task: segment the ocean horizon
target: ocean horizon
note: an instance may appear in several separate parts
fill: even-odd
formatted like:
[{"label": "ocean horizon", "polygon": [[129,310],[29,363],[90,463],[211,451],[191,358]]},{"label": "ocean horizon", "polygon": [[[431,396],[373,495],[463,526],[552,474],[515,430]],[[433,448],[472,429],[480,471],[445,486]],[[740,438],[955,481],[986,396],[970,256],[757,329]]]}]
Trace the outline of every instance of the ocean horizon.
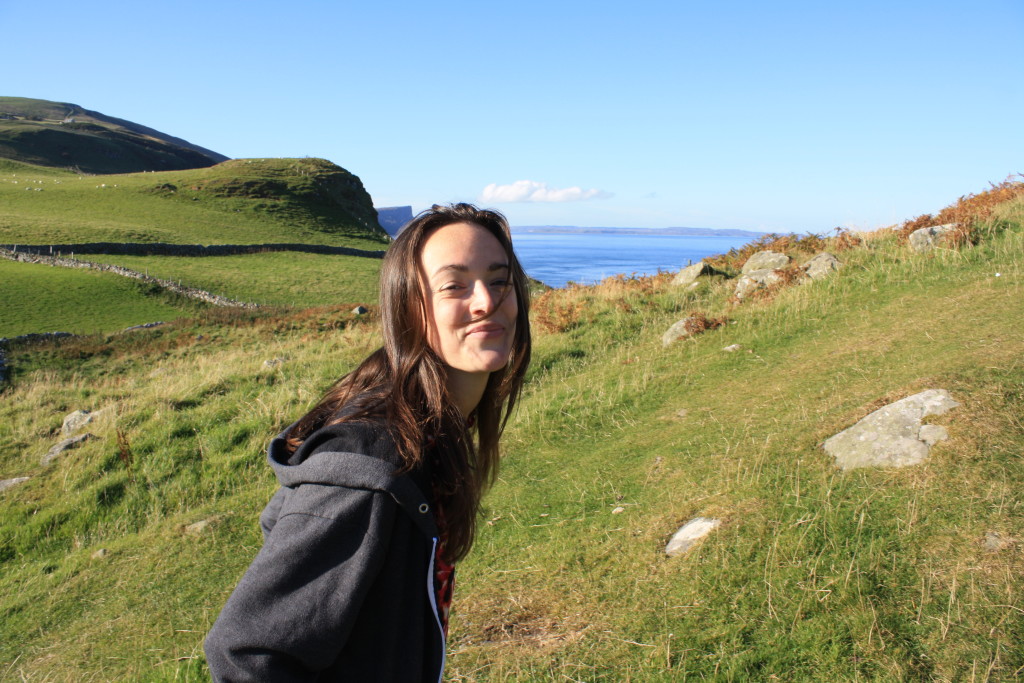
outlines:
[{"label": "ocean horizon", "polygon": [[527,274],[551,287],[562,288],[570,283],[593,284],[609,277],[621,274],[628,276],[651,275],[667,271],[675,271],[709,256],[722,254],[751,242],[755,238],[747,234],[727,235],[677,235],[624,233],[552,232],[521,232],[513,231],[513,242],[515,251]]}]

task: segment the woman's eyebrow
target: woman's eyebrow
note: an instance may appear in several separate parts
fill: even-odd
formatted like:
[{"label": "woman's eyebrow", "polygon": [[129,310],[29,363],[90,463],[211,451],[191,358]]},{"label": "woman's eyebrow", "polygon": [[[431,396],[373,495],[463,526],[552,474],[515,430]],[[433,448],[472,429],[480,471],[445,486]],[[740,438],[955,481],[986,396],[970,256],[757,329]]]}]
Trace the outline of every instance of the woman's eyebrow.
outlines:
[{"label": "woman's eyebrow", "polygon": [[[432,277],[435,277],[445,271],[454,271],[464,273],[470,271],[469,267],[463,264],[450,264],[439,267],[434,273]],[[510,268],[507,262],[494,262],[487,269],[488,272],[492,272],[500,270],[509,270]]]}]

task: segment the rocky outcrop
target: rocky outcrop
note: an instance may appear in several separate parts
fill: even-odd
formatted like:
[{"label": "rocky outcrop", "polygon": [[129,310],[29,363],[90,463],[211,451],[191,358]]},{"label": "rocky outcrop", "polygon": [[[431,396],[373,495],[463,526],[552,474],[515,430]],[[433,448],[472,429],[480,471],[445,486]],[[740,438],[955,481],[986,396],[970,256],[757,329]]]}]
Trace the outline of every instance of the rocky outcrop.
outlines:
[{"label": "rocky outcrop", "polygon": [[935,248],[940,242],[943,236],[955,230],[956,224],[945,224],[941,225],[923,228],[916,230],[910,234],[909,239],[910,246],[916,253],[925,253]]},{"label": "rocky outcrop", "polygon": [[61,431],[63,435],[70,436],[102,415],[103,411],[76,410],[65,417],[63,421]]},{"label": "rocky outcrop", "polygon": [[835,459],[836,465],[845,470],[866,467],[903,467],[917,464],[927,459],[931,446],[949,437],[946,428],[936,425],[922,425],[922,419],[929,416],[942,415],[960,405],[943,389],[931,389],[892,403],[870,414],[849,428],[827,439],[823,445],[824,450]]},{"label": "rocky outcrop", "polygon": [[684,524],[672,537],[665,548],[665,553],[669,556],[675,557],[686,553],[699,541],[721,525],[721,520],[711,518],[697,517]]},{"label": "rocky outcrop", "polygon": [[755,270],[744,274],[737,280],[734,293],[737,299],[742,299],[759,290],[764,289],[775,284],[782,282],[782,276],[775,270],[764,269],[762,270]]},{"label": "rocky outcrop", "polygon": [[96,438],[92,433],[86,433],[76,436],[67,438],[54,445],[40,460],[41,465],[45,466],[49,465],[62,454],[66,451],[77,447],[87,440]]},{"label": "rocky outcrop", "polygon": [[785,254],[768,250],[755,252],[744,264],[741,271],[743,275],[758,271],[769,270],[776,270],[784,268],[788,266],[790,262],[790,258]]},{"label": "rocky outcrop", "polygon": [[835,256],[827,252],[821,252],[813,257],[801,267],[809,278],[813,280],[821,279],[826,277],[834,271],[839,269],[842,264]]},{"label": "rocky outcrop", "polygon": [[723,274],[703,261],[694,264],[689,265],[678,272],[671,282],[671,286],[685,286],[694,283],[699,277],[704,276],[720,275]]},{"label": "rocky outcrop", "polygon": [[663,347],[666,347],[678,339],[688,337],[699,334],[707,330],[719,327],[726,322],[725,318],[716,319],[714,318],[708,318],[703,314],[698,312],[674,323],[662,336]]},{"label": "rocky outcrop", "polygon": [[758,290],[766,288],[778,283],[782,282],[783,278],[777,271],[788,266],[791,260],[786,254],[766,250],[754,253],[744,264],[741,271],[741,275],[736,283],[734,294],[736,298],[741,300]]}]

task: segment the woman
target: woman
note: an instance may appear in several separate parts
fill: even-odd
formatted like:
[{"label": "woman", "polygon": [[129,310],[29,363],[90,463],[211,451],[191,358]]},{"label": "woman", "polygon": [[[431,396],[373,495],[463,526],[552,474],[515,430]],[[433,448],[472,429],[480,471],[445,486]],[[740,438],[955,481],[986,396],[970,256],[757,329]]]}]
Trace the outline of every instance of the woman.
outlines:
[{"label": "woman", "polygon": [[531,353],[526,277],[512,249],[508,225],[502,214],[463,204],[433,207],[417,216],[398,236],[384,257],[381,274],[381,314],[384,345],[333,386],[318,405],[271,443],[268,458],[282,486],[260,516],[265,543],[224,607],[205,643],[208,664],[215,681],[435,681],[441,679],[454,563],[464,557],[472,544],[482,493],[495,480],[498,464],[498,441],[519,394]]}]

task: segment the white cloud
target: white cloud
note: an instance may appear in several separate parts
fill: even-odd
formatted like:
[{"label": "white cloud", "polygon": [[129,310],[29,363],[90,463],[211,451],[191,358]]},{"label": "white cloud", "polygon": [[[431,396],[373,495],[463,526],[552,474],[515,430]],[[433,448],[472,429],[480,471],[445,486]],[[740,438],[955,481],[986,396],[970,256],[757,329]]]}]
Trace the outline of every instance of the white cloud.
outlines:
[{"label": "white cloud", "polygon": [[606,198],[611,197],[611,193],[596,189],[585,190],[579,187],[572,187],[560,189],[548,187],[546,183],[528,180],[520,180],[510,184],[502,185],[494,183],[487,185],[483,190],[480,197],[480,203],[544,202],[564,202]]}]

